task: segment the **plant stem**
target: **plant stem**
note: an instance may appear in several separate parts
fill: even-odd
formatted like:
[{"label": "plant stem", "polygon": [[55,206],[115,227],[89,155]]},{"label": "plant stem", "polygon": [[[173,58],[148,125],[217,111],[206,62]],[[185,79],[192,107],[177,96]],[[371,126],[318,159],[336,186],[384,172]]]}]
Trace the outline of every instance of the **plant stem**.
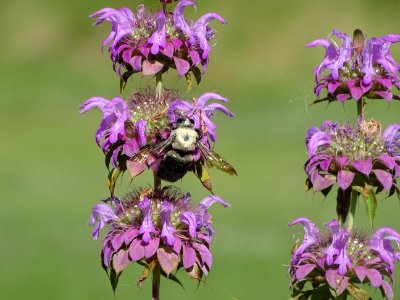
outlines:
[{"label": "plant stem", "polygon": [[154,191],[156,192],[160,192],[161,190],[161,180],[154,171],[153,173],[154,179]]},{"label": "plant stem", "polygon": [[351,231],[352,227],[353,229],[355,214],[357,201],[358,197],[358,193],[356,191],[352,191],[351,196],[350,203],[350,207],[348,216],[347,227],[348,231]]},{"label": "plant stem", "polygon": [[158,262],[157,262],[152,272],[152,300],[158,300],[161,298],[159,297],[160,291],[160,266]]},{"label": "plant stem", "polygon": [[357,105],[357,116],[358,118],[363,117],[364,117],[364,102],[363,98],[362,98],[358,100]]},{"label": "plant stem", "polygon": [[[355,215],[356,209],[356,204],[358,196],[358,194],[355,190],[351,192],[350,202],[350,206],[348,214],[347,228],[349,231],[353,228]],[[357,105],[357,113],[358,121],[360,121],[360,118],[364,119],[364,112],[365,114],[364,107],[364,102],[363,98],[362,98],[358,100]]]},{"label": "plant stem", "polygon": [[157,96],[159,97],[161,96],[163,87],[162,86],[162,75],[161,71],[156,74],[156,87],[155,91]]}]

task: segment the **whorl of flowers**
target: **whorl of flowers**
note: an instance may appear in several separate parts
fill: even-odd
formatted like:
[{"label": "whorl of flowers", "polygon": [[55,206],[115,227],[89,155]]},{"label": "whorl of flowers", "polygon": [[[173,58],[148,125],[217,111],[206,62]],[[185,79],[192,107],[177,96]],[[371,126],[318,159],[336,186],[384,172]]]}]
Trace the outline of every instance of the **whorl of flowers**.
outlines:
[{"label": "whorl of flowers", "polygon": [[[301,299],[314,299],[312,295],[325,295],[324,299],[335,299],[342,294],[350,295],[356,299],[370,299],[367,291],[372,288],[379,289],[384,297],[388,299],[393,299],[394,268],[394,261],[400,261],[399,249],[400,245],[400,234],[391,228],[385,227],[379,229],[369,238],[366,234],[353,230],[349,232],[346,228],[342,228],[337,220],[333,220],[324,225],[329,229],[321,234],[316,225],[306,218],[298,218],[289,225],[301,224],[304,228],[305,234],[302,242],[295,246],[293,251],[289,269],[293,294]],[[306,282],[312,284],[312,289],[307,290]]]},{"label": "whorl of flowers", "polygon": [[[226,207],[230,205],[218,197],[213,195],[205,198],[194,208],[190,203],[190,194],[184,194],[179,189],[168,187],[157,193],[151,189],[134,191],[127,195],[121,200],[114,197],[94,206],[90,218],[90,225],[94,226],[93,233],[93,238],[98,239],[100,229],[108,226],[108,232],[103,240],[101,257],[104,269],[114,277],[115,282],[112,282],[115,289],[119,276],[130,264],[136,262],[140,264],[152,267],[157,263],[161,266],[162,274],[167,277],[180,268],[184,268],[191,277],[200,281],[210,271],[212,264],[212,256],[210,250],[212,236],[215,232],[211,226],[211,216],[208,210],[216,201]],[[146,278],[141,278],[141,282]]]},{"label": "whorl of flowers", "polygon": [[400,158],[399,154],[400,140],[400,124],[395,124],[391,125],[381,134],[381,125],[373,119],[366,121],[361,117],[359,121],[355,126],[349,125],[340,125],[334,122],[326,121],[318,128],[314,127],[309,129],[307,133],[306,140],[309,158],[305,165],[305,170],[308,177],[308,186],[316,191],[323,191],[327,193],[333,184],[337,182],[341,189],[345,190],[351,186],[363,186],[370,185],[378,188],[378,191],[385,190],[392,193],[396,190],[397,192],[396,180],[400,175]]},{"label": "whorl of flowers", "polygon": [[[103,49],[108,43],[114,69],[125,82],[132,74],[141,72],[145,75],[152,75],[173,68],[178,71],[179,76],[183,76],[192,72],[199,83],[202,73],[206,71],[210,53],[212,49],[211,42],[215,35],[215,31],[208,25],[211,21],[216,20],[224,24],[227,22],[219,15],[215,13],[208,13],[193,22],[184,17],[184,9],[188,6],[194,6],[195,2],[184,0],[179,1],[173,12],[164,10],[154,13],[140,5],[134,13],[128,8],[115,9],[111,8],[104,8],[94,13],[89,17],[96,19],[95,26],[107,21],[112,25],[111,32],[102,45]],[[127,71],[122,73],[123,66]],[[198,69],[201,64],[202,72]],[[160,1],[166,3],[172,1]]]},{"label": "whorl of flowers", "polygon": [[[227,99],[215,93],[205,93],[192,103],[179,99],[178,94],[173,91],[165,91],[160,95],[148,90],[140,92],[134,92],[127,100],[117,97],[110,100],[99,97],[92,97],[81,105],[81,114],[95,107],[99,108],[103,114],[103,118],[95,135],[96,142],[106,155],[107,166],[110,162],[112,166],[121,170],[126,170],[126,161],[140,151],[145,145],[155,144],[168,138],[171,132],[171,124],[175,124],[179,119],[186,118],[193,120],[195,129],[201,131],[203,144],[207,147],[211,148],[211,143],[216,141],[215,131],[216,126],[211,119],[216,109],[231,117],[233,114],[226,107],[219,103],[206,103],[211,99],[227,102]],[[163,157],[151,157],[147,164],[156,171],[159,161]],[[196,162],[200,156],[198,148],[194,154]],[[132,174],[137,175],[139,171],[135,170]]]},{"label": "whorl of flowers", "polygon": [[[320,97],[321,91],[327,89],[327,95],[326,99],[331,101],[336,100],[343,102],[349,99],[359,100],[363,97],[367,98],[391,100],[392,98],[398,99],[398,95],[393,95],[392,86],[400,88],[399,65],[392,57],[390,51],[390,47],[392,43],[396,43],[400,41],[400,34],[391,34],[377,38],[372,38],[366,41],[362,32],[359,29],[355,30],[353,38],[346,34],[334,29],[329,39],[318,39],[306,45],[306,47],[312,47],[321,46],[325,48],[326,52],[325,56],[322,62],[314,71],[316,83],[315,90],[316,95]],[[341,45],[339,46],[332,37],[335,37],[341,40]]]}]

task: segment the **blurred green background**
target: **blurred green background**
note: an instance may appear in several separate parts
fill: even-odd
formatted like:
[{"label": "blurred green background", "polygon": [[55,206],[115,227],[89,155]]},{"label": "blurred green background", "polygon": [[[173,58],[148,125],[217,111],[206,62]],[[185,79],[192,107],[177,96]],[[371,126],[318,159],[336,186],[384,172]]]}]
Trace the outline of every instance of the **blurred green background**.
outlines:
[{"label": "blurred green background", "polygon": [[[324,51],[320,49],[305,49],[303,45],[314,39],[327,36],[333,28],[350,33],[359,26],[370,37],[400,32],[399,14],[400,1],[330,1],[202,0],[194,14],[195,18],[210,10],[217,11],[231,23],[227,26],[214,25],[219,32],[208,70],[200,87],[196,87],[187,97],[192,97],[206,91],[215,91],[231,99],[229,106],[235,113],[233,120],[216,114],[218,142],[215,149],[236,167],[240,176],[236,178],[212,170],[215,192],[233,205],[231,209],[212,208],[216,233],[213,246],[214,266],[206,284],[199,287],[182,272],[178,274],[186,286],[186,292],[170,282],[162,281],[162,299],[287,299],[289,294],[287,267],[295,237],[302,234],[301,227],[290,229],[286,225],[298,216],[307,216],[320,225],[335,217],[334,194],[327,198],[305,192],[302,166],[306,158],[304,135],[307,128],[325,120],[354,121],[355,103],[307,107],[314,98],[312,69],[321,61]],[[78,105],[93,95],[111,98],[118,95],[119,78],[112,71],[108,53],[101,54],[100,44],[109,32],[109,24],[95,29],[87,16],[100,8],[127,6],[134,8],[140,3],[136,0],[126,1],[48,1],[2,1],[0,5],[0,75],[0,124],[2,139],[0,150],[1,207],[0,212],[0,299],[114,299],[113,294],[99,261],[100,241],[92,241],[88,220],[91,207],[106,196],[106,171],[101,153],[94,142],[93,135],[100,121],[100,112],[91,112],[84,117],[78,114]],[[123,274],[117,293],[117,299],[150,299],[149,281],[141,292],[135,284],[141,269],[136,265]],[[400,230],[399,205],[395,198],[381,199],[376,219],[376,227],[387,225]],[[400,122],[400,103],[375,102],[368,104],[367,112],[386,125],[392,122]],[[199,201],[206,195],[206,191],[190,173],[180,185]],[[364,207],[360,204],[356,221],[359,227],[368,229]],[[137,77],[127,88],[144,87],[155,80]],[[184,82],[171,73],[166,87],[184,86]],[[400,61],[400,45],[392,45],[393,56]],[[116,187],[121,195],[127,190],[128,183],[124,181]],[[135,184],[150,184],[151,178],[148,173]],[[144,3],[158,7],[155,0]],[[396,286],[396,295],[400,298],[400,286]]]}]

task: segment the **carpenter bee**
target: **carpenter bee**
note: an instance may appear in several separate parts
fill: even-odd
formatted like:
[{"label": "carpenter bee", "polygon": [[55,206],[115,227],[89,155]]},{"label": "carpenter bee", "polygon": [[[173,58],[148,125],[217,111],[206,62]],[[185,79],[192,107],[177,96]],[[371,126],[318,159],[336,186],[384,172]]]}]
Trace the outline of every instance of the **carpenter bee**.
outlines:
[{"label": "carpenter bee", "polygon": [[[170,182],[174,182],[182,178],[190,170],[194,171],[204,184],[203,179],[200,178],[198,168],[202,168],[204,164],[208,167],[214,167],[223,171],[231,175],[237,175],[235,169],[219,155],[204,145],[201,141],[203,135],[201,131],[194,128],[194,121],[189,118],[181,118],[175,123],[171,125],[171,132],[168,139],[151,146],[146,147],[130,159],[130,162],[142,167],[146,162],[159,160],[159,164],[157,168],[156,174],[159,178]],[[197,163],[193,160],[197,150],[200,152],[200,158]]]}]

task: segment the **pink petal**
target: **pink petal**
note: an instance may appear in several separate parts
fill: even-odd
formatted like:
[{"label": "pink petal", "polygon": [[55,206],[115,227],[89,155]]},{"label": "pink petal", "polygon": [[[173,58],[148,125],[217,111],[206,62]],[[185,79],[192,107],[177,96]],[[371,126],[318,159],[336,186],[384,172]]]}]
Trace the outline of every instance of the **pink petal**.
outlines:
[{"label": "pink petal", "polygon": [[113,256],[113,268],[117,274],[121,273],[129,264],[130,262],[128,252],[124,250],[121,250]]},{"label": "pink petal", "polygon": [[357,276],[361,283],[363,282],[366,276],[366,268],[363,266],[356,266],[354,269]]},{"label": "pink petal", "polygon": [[380,287],[383,279],[382,280],[382,275],[375,269],[367,269],[366,273],[367,277],[370,281],[372,285],[376,288]]},{"label": "pink petal", "polygon": [[126,163],[127,168],[132,178],[136,177],[137,176],[143,172],[147,167],[147,165],[143,163],[144,164],[140,164],[133,161],[128,160]]},{"label": "pink petal", "polygon": [[156,62],[151,62],[147,60],[146,60],[144,61],[143,62],[143,74],[144,76],[153,75],[161,71],[163,67],[163,64],[159,62],[155,61]]},{"label": "pink petal", "polygon": [[387,298],[389,299],[387,300],[392,300],[394,297],[393,290],[390,284],[387,282],[383,280],[381,284],[381,286],[383,289],[385,293]]},{"label": "pink petal", "polygon": [[144,246],[144,254],[145,258],[149,258],[153,256],[156,252],[159,246],[160,242],[160,238],[156,237],[155,237],[148,244]]},{"label": "pink petal", "polygon": [[188,72],[190,68],[190,64],[185,60],[177,57],[172,58],[174,59],[175,65],[178,72],[179,76],[183,76]]},{"label": "pink petal", "polygon": [[360,160],[353,162],[352,166],[358,171],[366,175],[367,177],[371,173],[372,167],[372,161],[370,160]]},{"label": "pink petal", "polygon": [[316,266],[315,264],[304,264],[306,265],[302,265],[297,269],[295,274],[298,281],[300,281],[302,280],[317,267]]},{"label": "pink petal", "polygon": [[373,170],[372,172],[375,174],[378,180],[388,192],[391,188],[393,184],[393,180],[391,174],[385,171],[381,170]]},{"label": "pink petal", "polygon": [[139,239],[134,239],[130,245],[129,250],[129,255],[132,261],[137,261],[143,258],[145,254],[145,250],[141,240]]},{"label": "pink petal", "polygon": [[337,181],[342,190],[346,190],[351,184],[355,176],[356,175],[352,172],[343,170],[341,171],[339,171],[337,175]]},{"label": "pink petal", "polygon": [[196,254],[195,250],[191,247],[185,244],[183,244],[183,254],[182,252],[183,264],[184,268],[187,269],[191,268],[194,264],[196,260]]},{"label": "pink petal", "polygon": [[179,261],[179,256],[173,252],[171,252],[163,248],[159,248],[157,251],[157,257],[159,262],[162,269],[167,275],[167,276],[171,273],[177,268]]}]

